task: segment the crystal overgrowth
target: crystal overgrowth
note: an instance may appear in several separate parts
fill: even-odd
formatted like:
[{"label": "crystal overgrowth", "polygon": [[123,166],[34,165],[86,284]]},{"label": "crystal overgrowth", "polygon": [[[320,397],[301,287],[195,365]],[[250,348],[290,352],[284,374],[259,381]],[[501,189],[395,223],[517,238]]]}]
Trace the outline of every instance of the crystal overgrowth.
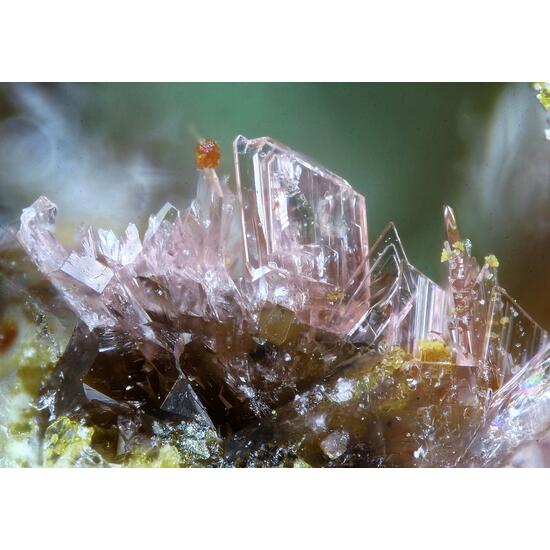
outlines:
[{"label": "crystal overgrowth", "polygon": [[[120,238],[111,231],[86,229],[79,249],[69,252],[54,236],[56,206],[43,196],[23,212],[17,240],[79,319],[55,369],[44,378],[34,408],[39,411],[46,465],[206,465],[417,466],[492,465],[505,463],[519,445],[527,445],[550,426],[550,412],[542,405],[550,394],[546,378],[547,334],[498,285],[496,257],[488,255],[480,268],[471,253],[471,243],[461,238],[452,208],[444,208],[447,237],[440,259],[448,265],[448,283],[440,287],[410,264],[393,224],[368,248],[365,198],[338,176],[269,137],[250,140],[240,136],[234,142],[235,179],[218,177],[219,149],[211,139],[197,146],[198,180],[196,197],[183,212],[167,203],[150,220],[142,241],[133,223]],[[520,397],[535,383],[535,400]]]}]

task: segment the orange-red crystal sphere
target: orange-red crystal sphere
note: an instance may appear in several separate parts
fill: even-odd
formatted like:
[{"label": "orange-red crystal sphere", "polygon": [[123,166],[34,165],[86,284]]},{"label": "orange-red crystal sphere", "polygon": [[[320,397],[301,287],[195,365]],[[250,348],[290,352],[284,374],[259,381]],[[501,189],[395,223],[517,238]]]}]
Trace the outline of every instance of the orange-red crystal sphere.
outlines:
[{"label": "orange-red crystal sphere", "polygon": [[200,142],[195,149],[196,161],[197,167],[201,169],[210,168],[217,168],[219,165],[221,157],[221,153],[220,148],[217,142],[211,139],[207,139]]}]

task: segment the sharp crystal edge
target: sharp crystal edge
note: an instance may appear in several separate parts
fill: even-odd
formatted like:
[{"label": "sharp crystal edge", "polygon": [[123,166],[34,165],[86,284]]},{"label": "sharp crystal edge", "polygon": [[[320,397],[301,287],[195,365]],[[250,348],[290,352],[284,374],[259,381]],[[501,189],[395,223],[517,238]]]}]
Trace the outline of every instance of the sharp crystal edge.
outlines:
[{"label": "sharp crystal edge", "polygon": [[[183,211],[168,203],[150,218],[143,240],[132,223],[120,238],[109,230],[88,228],[78,249],[69,252],[54,235],[57,207],[44,196],[23,211],[16,239],[79,320],[72,337],[49,378],[41,386],[38,409],[44,412],[46,465],[76,465],[141,463],[143,448],[153,447],[156,464],[188,465],[191,445],[198,465],[420,466],[491,465],[504,463],[519,445],[527,444],[550,425],[550,413],[545,405],[550,390],[543,365],[548,362],[548,336],[498,284],[496,257],[488,256],[480,268],[472,254],[470,241],[462,239],[453,209],[445,206],[443,216],[447,236],[440,259],[449,267],[447,283],[440,287],[410,264],[395,226],[391,223],[369,249],[366,201],[347,181],[284,145],[266,137],[250,139],[238,135],[234,143],[235,174],[231,179],[219,177],[215,169],[220,156],[215,141],[203,150],[195,200]],[[83,426],[90,447],[56,460],[51,436],[70,438]],[[537,388],[531,401],[523,397],[530,383]],[[520,419],[513,426],[512,405]]]}]

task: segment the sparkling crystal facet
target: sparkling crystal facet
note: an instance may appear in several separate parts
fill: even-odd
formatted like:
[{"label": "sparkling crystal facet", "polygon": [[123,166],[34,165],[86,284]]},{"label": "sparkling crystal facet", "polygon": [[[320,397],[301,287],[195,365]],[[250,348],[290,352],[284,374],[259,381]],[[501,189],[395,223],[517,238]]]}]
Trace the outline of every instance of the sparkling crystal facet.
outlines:
[{"label": "sparkling crystal facet", "polygon": [[[270,299],[296,311],[303,309],[301,301],[284,293],[277,294],[276,288],[282,278],[286,287],[290,283],[310,294],[308,301],[309,306],[316,298],[326,301],[326,297],[336,296],[344,290],[359,267],[365,262],[368,250],[365,199],[344,180],[292,150],[268,138],[249,140],[239,135],[234,144],[236,171],[237,193],[240,204],[246,265],[253,278],[271,271],[276,272],[274,280],[266,283],[275,290],[269,293]],[[318,316],[310,315],[309,320],[316,324],[324,325],[324,316],[321,311]]]}]

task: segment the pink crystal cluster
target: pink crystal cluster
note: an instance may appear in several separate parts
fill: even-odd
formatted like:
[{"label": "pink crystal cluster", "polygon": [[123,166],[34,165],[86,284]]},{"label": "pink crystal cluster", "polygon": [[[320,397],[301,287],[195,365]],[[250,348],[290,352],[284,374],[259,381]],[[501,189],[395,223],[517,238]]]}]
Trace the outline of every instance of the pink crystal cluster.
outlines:
[{"label": "pink crystal cluster", "polygon": [[[89,228],[85,231],[80,250],[69,253],[53,234],[57,206],[42,196],[30,207],[23,211],[18,239],[31,256],[40,270],[46,274],[78,316],[89,328],[122,326],[127,330],[155,340],[160,339],[151,329],[152,319],[146,310],[175,316],[185,313],[221,319],[240,308],[240,295],[226,269],[222,252],[222,236],[229,229],[222,226],[232,206],[225,203],[221,187],[214,173],[205,171],[199,180],[199,196],[183,214],[170,204],[165,204],[157,214],[151,217],[142,243],[135,224],[129,224],[123,237],[119,238],[111,231]],[[201,204],[201,193],[208,194],[211,204]]]},{"label": "pink crystal cluster", "polygon": [[118,237],[110,230],[87,228],[78,251],[68,252],[53,234],[57,206],[43,196],[22,213],[18,239],[42,272],[46,274],[88,328],[121,326],[125,330],[164,345],[162,334],[155,332],[150,311],[174,320],[183,314],[220,321],[232,318],[240,324],[246,321],[257,323],[263,304],[275,304],[293,311],[301,321],[343,336],[351,333],[368,307],[368,275],[364,274],[368,250],[365,199],[343,179],[268,138],[249,140],[241,136],[235,140],[236,192],[231,191],[226,181],[220,181],[214,169],[200,170],[196,198],[183,213],[167,202],[150,220],[142,243],[135,224],[129,224],[123,237]]},{"label": "pink crystal cluster", "polygon": [[[291,310],[313,326],[323,326],[341,334],[358,314],[345,310],[349,323],[329,323],[326,302],[338,302],[341,308],[348,306],[341,296],[364,266],[368,250],[365,201],[345,180],[313,164],[289,149],[267,138],[248,140],[240,135],[235,142],[236,193],[232,192],[225,181],[220,181],[214,169],[200,170],[196,198],[183,213],[167,202],[150,220],[142,243],[134,223],[129,225],[123,237],[118,238],[112,231],[86,229],[79,251],[68,252],[53,234],[57,206],[43,196],[23,211],[18,239],[42,272],[46,274],[89,328],[122,324],[124,328],[154,339],[159,337],[150,330],[151,319],[146,312],[161,309],[170,319],[187,313],[220,322],[229,318],[255,320],[264,303],[278,304]],[[152,285],[151,280],[162,286],[162,291]]]},{"label": "pink crystal cluster", "polygon": [[[481,463],[491,465],[491,458],[539,434],[549,416],[545,366],[549,356],[548,336],[498,284],[496,258],[488,256],[481,268],[471,254],[471,242],[461,239],[452,210],[446,206],[444,214],[447,236],[441,259],[448,264],[448,284],[441,288],[409,263],[394,225],[390,224],[369,250],[365,198],[339,177],[292,150],[268,138],[249,139],[239,136],[234,142],[235,178],[230,182],[219,178],[214,168],[200,170],[196,197],[188,209],[180,211],[168,203],[151,219],[142,241],[133,223],[120,238],[111,231],[86,229],[79,250],[68,252],[53,234],[56,206],[43,196],[23,212],[17,239],[89,330],[116,329],[132,336],[146,349],[151,344],[174,354],[176,364],[191,338],[188,328],[177,330],[182,316],[233,326],[233,337],[245,331],[261,341],[262,335],[277,341],[285,311],[313,335],[323,333],[363,349],[386,351],[399,348],[420,364],[448,360],[456,370],[456,407],[476,407],[483,414],[463,453],[458,453],[466,462],[482,455]],[[448,359],[429,358],[429,351],[435,344],[448,351]],[[544,415],[534,423],[534,407],[544,407]],[[266,322],[266,307],[278,309]]]}]

